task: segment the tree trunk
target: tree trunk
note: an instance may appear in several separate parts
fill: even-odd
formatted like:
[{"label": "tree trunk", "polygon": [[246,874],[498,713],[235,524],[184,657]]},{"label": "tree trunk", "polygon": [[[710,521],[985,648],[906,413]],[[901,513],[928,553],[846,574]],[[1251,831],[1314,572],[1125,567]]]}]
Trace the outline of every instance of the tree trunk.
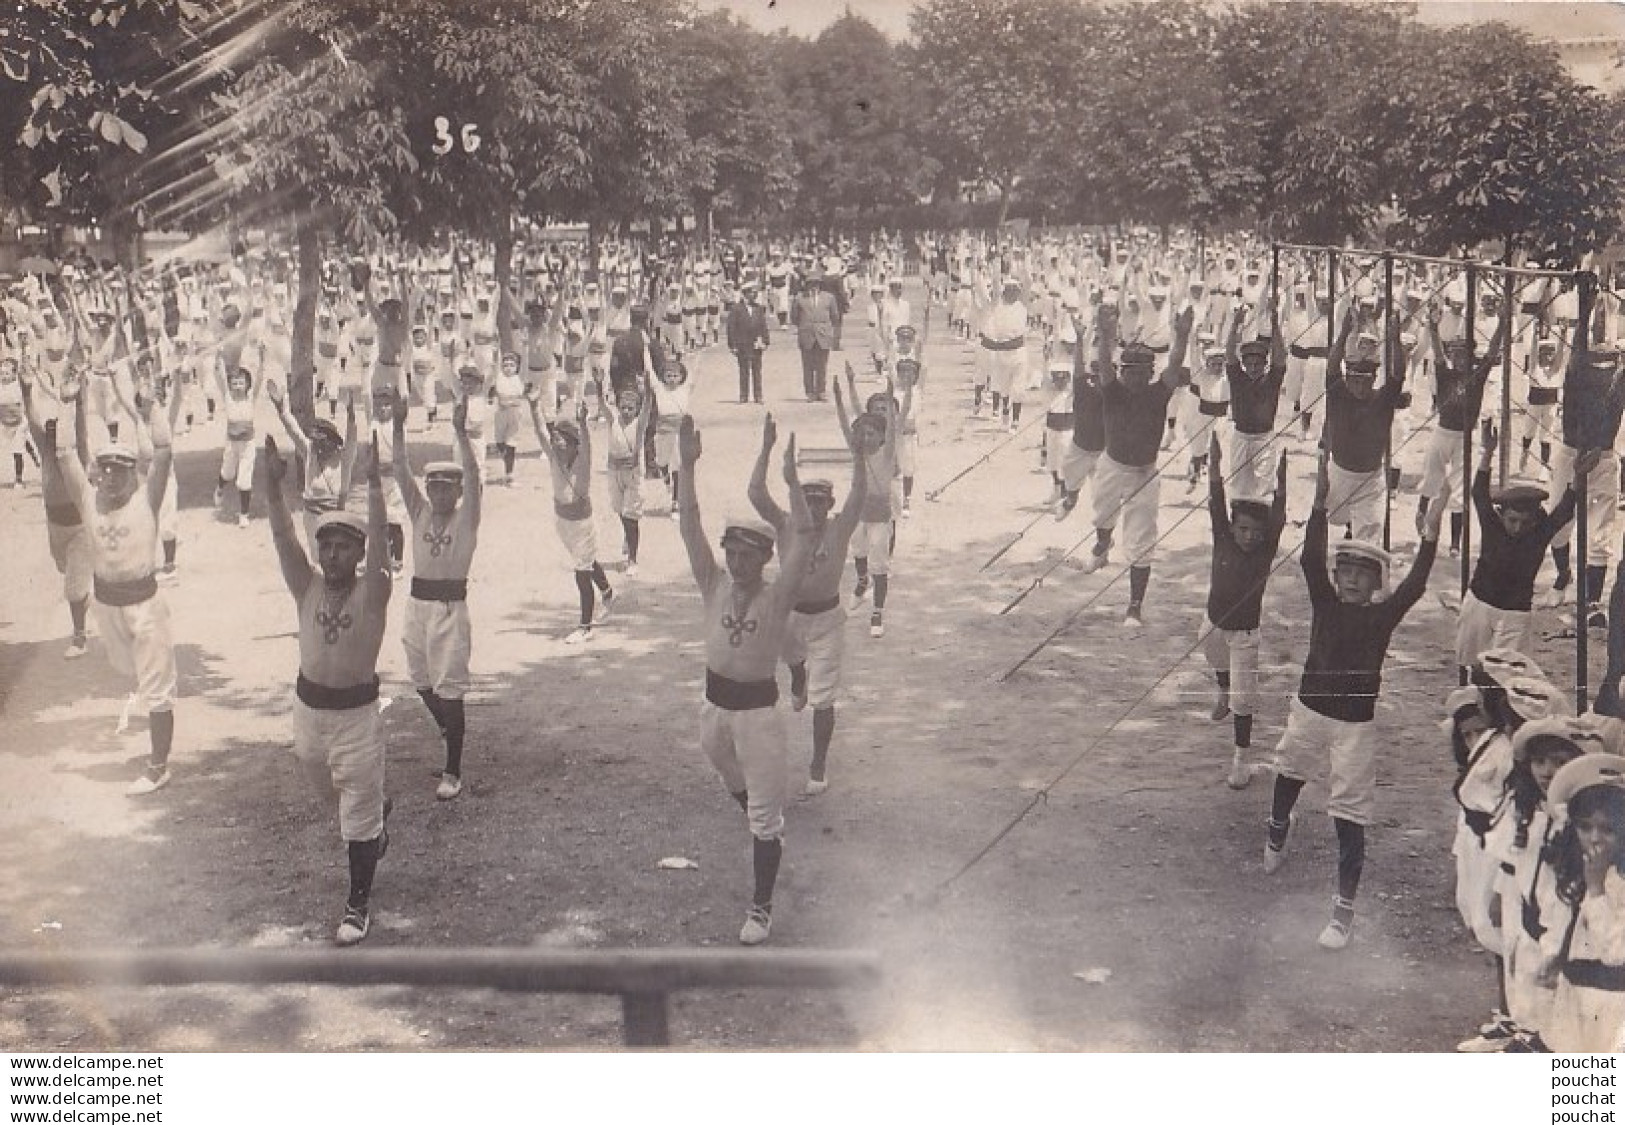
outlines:
[{"label": "tree trunk", "polygon": [[321,276],[321,247],[319,233],[312,219],[307,216],[300,218],[296,231],[298,284],[293,317],[288,395],[290,410],[307,427],[314,421],[314,333]]},{"label": "tree trunk", "polygon": [[[503,214],[495,232],[495,250],[494,273],[499,300],[508,294],[511,281],[514,240],[513,228],[510,215]],[[500,314],[497,319],[500,354],[506,354],[515,350],[513,340],[511,318]]]},{"label": "tree trunk", "polygon": [[996,227],[1001,229],[1007,218],[1010,204],[1010,190],[1003,181],[994,180],[995,186],[999,188],[1000,194],[1000,202]]}]

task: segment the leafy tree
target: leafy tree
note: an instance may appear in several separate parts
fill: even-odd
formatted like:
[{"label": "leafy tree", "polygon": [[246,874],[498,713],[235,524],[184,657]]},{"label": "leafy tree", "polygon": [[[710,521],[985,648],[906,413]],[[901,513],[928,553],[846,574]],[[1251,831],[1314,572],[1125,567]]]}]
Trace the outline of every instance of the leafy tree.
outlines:
[{"label": "leafy tree", "polygon": [[1502,24],[1438,32],[1437,56],[1447,60],[1414,140],[1414,174],[1401,196],[1412,219],[1409,235],[1418,247],[1436,252],[1489,240],[1500,241],[1510,255],[1522,251],[1569,261],[1618,237],[1625,200],[1625,172],[1618,120],[1605,96],[1572,80],[1558,62],[1555,51]]},{"label": "leafy tree", "polygon": [[921,95],[903,71],[897,51],[875,26],[848,11],[811,42],[781,37],[775,62],[789,101],[789,124],[795,156],[801,168],[798,204],[805,217],[826,228],[887,206],[915,203],[932,189],[941,167],[920,145]]},{"label": "leafy tree", "polygon": [[201,107],[223,80],[223,70],[201,65],[236,33],[237,3],[228,0],[26,0],[0,26],[0,131],[18,144],[0,183],[0,190],[34,214],[53,223],[100,221],[108,226],[123,257],[132,256],[133,237],[152,212],[167,206],[178,182],[198,169],[200,153],[180,147]]},{"label": "leafy tree", "polygon": [[1171,0],[1157,5],[1127,5],[1109,9],[1090,63],[1090,73],[1099,95],[1093,112],[1078,115],[1074,153],[1081,179],[1102,191],[1115,217],[1145,220],[1165,225],[1187,221],[1204,226],[1240,212],[1256,190],[1258,177],[1250,157],[1249,138],[1230,112],[1214,48],[1219,19],[1206,7],[1191,0]]},{"label": "leafy tree", "polygon": [[926,131],[933,140],[932,155],[961,179],[982,181],[996,187],[1001,197],[999,223],[1004,221],[1014,189],[1052,155],[1062,119],[1080,112],[1076,96],[1085,94],[1080,55],[1099,29],[1100,20],[1091,9],[1068,0],[927,0],[913,9],[909,20],[916,44],[907,59],[926,95]]},{"label": "leafy tree", "polygon": [[785,210],[795,195],[798,167],[785,128],[789,115],[788,104],[768,65],[770,40],[722,11],[699,15],[673,45],[679,72],[684,75],[685,130],[694,160],[691,205],[696,214],[708,214],[713,208],[734,217],[758,217]]}]

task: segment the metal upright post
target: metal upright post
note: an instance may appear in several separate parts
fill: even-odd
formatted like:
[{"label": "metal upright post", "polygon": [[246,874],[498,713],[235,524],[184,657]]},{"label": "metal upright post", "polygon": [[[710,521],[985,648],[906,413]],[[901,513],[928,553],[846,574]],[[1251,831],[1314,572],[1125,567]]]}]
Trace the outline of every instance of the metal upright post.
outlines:
[{"label": "metal upright post", "polygon": [[[1394,263],[1392,255],[1385,251],[1383,257],[1385,295],[1384,312],[1383,345],[1385,383],[1398,378],[1400,357],[1395,346]],[[1391,484],[1393,468],[1392,424],[1390,424],[1385,439],[1383,478],[1382,482],[1384,501],[1383,550],[1392,550],[1392,511],[1393,489]]]},{"label": "metal upright post", "polygon": [[[1473,432],[1476,421],[1476,408],[1473,417],[1463,417],[1461,478],[1462,526],[1459,575],[1461,594],[1465,597],[1470,583],[1472,507],[1468,495],[1473,467]],[[1469,261],[1466,266],[1465,330],[1467,354],[1467,378],[1476,368],[1476,314],[1478,277],[1473,263]],[[1445,503],[1442,491],[1439,502]]]},{"label": "metal upright post", "polygon": [[1499,484],[1504,488],[1510,471],[1510,453],[1511,443],[1510,424],[1512,408],[1511,386],[1513,369],[1512,355],[1513,349],[1514,304],[1512,291],[1514,277],[1509,273],[1503,278],[1502,323],[1502,374],[1498,477]]}]

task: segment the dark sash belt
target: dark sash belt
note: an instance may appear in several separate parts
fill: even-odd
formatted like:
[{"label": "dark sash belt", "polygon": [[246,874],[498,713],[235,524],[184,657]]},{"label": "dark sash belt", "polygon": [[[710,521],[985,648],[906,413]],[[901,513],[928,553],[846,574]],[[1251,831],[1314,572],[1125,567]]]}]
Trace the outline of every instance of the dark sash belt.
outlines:
[{"label": "dark sash belt", "polygon": [[778,699],[778,688],[775,680],[748,682],[733,681],[708,669],[706,675],[706,697],[709,702],[722,709],[730,711],[746,711],[775,706]]},{"label": "dark sash belt", "polygon": [[1324,347],[1311,347],[1294,344],[1289,347],[1289,354],[1293,357],[1302,359],[1307,358],[1325,358],[1328,354],[1328,349]]},{"label": "dark sash belt", "polygon": [[794,607],[794,611],[805,616],[815,616],[829,611],[838,607],[841,603],[841,596],[837,593],[829,598],[818,602],[799,603]]},{"label": "dark sash belt", "polygon": [[457,602],[466,601],[468,580],[439,580],[413,577],[411,581],[411,597],[418,600],[444,602]]},{"label": "dark sash belt", "polygon": [[317,684],[307,679],[301,671],[296,679],[296,694],[298,699],[313,710],[334,711],[349,710],[376,703],[379,693],[379,679],[375,676],[370,682],[345,688],[332,688]]},{"label": "dark sash belt", "polygon": [[110,607],[125,607],[139,604],[156,596],[157,584],[155,575],[150,573],[140,578],[126,581],[117,581],[105,579],[98,575],[93,575],[93,589],[97,602]]},{"label": "dark sash belt", "polygon": [[1199,405],[1199,413],[1206,416],[1217,417],[1224,417],[1228,411],[1228,402],[1202,400]]},{"label": "dark sash belt", "polygon": [[981,346],[987,350],[1000,351],[1010,351],[1017,350],[1025,346],[1025,337],[1002,341],[996,341],[984,335],[980,339]]},{"label": "dark sash belt", "polygon": [[1594,959],[1568,960],[1561,971],[1574,986],[1612,992],[1625,992],[1625,966],[1609,965]]},{"label": "dark sash belt", "polygon": [[1554,387],[1530,387],[1528,394],[1528,403],[1535,406],[1554,405],[1559,402],[1559,389]]}]

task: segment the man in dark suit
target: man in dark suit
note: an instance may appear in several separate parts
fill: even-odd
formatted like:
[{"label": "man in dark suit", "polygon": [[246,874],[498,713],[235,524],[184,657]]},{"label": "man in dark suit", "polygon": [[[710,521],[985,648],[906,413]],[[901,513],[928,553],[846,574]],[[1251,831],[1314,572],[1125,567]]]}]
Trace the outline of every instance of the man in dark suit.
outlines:
[{"label": "man in dark suit", "polygon": [[806,285],[793,303],[791,318],[797,329],[803,369],[804,390],[809,401],[824,401],[826,390],[829,351],[836,346],[840,312],[835,298],[822,284],[822,271],[815,265]]},{"label": "man in dark suit", "polygon": [[758,299],[759,291],[756,281],[747,280],[742,288],[740,299],[731,306],[726,325],[728,347],[737,359],[739,375],[739,402],[743,404],[753,399],[756,404],[762,404],[762,354],[770,339],[766,308]]}]

